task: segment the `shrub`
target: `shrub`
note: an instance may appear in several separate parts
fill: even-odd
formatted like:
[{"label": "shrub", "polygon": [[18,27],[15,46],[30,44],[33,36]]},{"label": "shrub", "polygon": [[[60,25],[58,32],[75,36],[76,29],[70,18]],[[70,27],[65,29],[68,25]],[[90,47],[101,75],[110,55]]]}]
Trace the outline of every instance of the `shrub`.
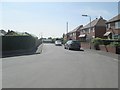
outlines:
[{"label": "shrub", "polygon": [[114,46],[120,47],[120,42],[114,42],[109,45]]},{"label": "shrub", "polygon": [[93,40],[92,38],[92,42],[94,45],[98,45],[103,44],[102,39],[100,38],[94,38]]},{"label": "shrub", "polygon": [[101,38],[95,38],[91,40],[93,41],[92,42],[93,44],[95,49],[98,50],[99,50],[99,45],[103,43]]},{"label": "shrub", "polygon": [[103,44],[104,45],[110,45],[111,41],[106,39],[104,39],[102,40]]}]

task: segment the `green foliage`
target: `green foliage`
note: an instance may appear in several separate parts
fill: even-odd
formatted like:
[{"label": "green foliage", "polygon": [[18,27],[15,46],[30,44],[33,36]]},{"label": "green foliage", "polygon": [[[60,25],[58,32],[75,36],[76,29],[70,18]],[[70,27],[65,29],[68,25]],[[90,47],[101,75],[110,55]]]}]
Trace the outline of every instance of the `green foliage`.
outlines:
[{"label": "green foliage", "polygon": [[48,37],[48,39],[52,39],[52,37]]},{"label": "green foliage", "polygon": [[120,47],[120,42],[113,42],[109,45],[113,46],[117,46]]},{"label": "green foliage", "polygon": [[68,40],[63,40],[63,44],[65,44],[67,41]]},{"label": "green foliage", "polygon": [[102,40],[104,45],[110,45],[111,41],[106,39],[104,40]]},{"label": "green foliage", "polygon": [[36,46],[36,39],[30,36],[3,36],[2,39],[2,50],[5,51],[19,50],[25,50],[33,48]]},{"label": "green foliage", "polygon": [[100,44],[101,45],[106,45],[104,46],[108,45],[118,47],[120,47],[120,39],[116,40],[118,41],[114,40],[111,40],[98,38],[94,38],[94,40],[93,38],[91,42],[94,44],[95,49],[96,48],[98,48]]},{"label": "green foliage", "polygon": [[94,38],[93,40],[92,38],[92,42],[95,46],[98,45],[103,44],[102,39],[100,38]]}]

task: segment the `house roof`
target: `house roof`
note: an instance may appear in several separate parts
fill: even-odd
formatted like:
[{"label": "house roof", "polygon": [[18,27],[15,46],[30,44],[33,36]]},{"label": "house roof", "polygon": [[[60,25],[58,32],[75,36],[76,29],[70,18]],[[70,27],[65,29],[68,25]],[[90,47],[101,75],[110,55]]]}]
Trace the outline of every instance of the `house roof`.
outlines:
[{"label": "house roof", "polygon": [[[99,20],[100,19],[96,19],[91,22],[91,27],[95,26]],[[90,27],[90,23],[89,23],[82,28],[82,29],[89,28]]]},{"label": "house roof", "polygon": [[7,32],[4,30],[0,30],[0,36],[4,36]]},{"label": "house roof", "polygon": [[81,27],[82,29],[83,25],[79,25],[79,26],[72,30],[73,31],[68,32],[68,33],[72,33],[77,31],[80,30]]},{"label": "house roof", "polygon": [[[98,21],[101,19],[103,19],[105,21],[107,21],[102,18],[101,16],[99,19],[97,18],[91,22],[91,27],[95,27],[93,26],[97,25]],[[82,28],[83,29],[90,28],[90,23],[89,23]]]},{"label": "house roof", "polygon": [[120,14],[107,21],[107,23],[114,22],[120,20]]}]

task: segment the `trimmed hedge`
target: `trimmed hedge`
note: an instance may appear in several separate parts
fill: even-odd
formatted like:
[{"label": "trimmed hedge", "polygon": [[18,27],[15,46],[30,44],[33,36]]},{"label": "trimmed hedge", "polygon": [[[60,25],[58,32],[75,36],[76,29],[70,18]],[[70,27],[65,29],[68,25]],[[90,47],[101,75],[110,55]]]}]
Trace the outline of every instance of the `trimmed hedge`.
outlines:
[{"label": "trimmed hedge", "polygon": [[26,50],[31,49],[35,47],[36,47],[36,43],[37,39],[33,37],[29,36],[2,36],[2,51],[7,51],[20,50]]}]

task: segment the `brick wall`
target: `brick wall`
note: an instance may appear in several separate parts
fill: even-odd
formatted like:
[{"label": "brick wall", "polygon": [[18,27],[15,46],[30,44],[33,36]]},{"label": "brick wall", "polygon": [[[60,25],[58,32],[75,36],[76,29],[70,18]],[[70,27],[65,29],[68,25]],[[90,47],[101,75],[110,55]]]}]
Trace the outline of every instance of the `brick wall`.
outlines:
[{"label": "brick wall", "polygon": [[81,48],[88,49],[90,49],[90,43],[86,42],[81,42]]}]

